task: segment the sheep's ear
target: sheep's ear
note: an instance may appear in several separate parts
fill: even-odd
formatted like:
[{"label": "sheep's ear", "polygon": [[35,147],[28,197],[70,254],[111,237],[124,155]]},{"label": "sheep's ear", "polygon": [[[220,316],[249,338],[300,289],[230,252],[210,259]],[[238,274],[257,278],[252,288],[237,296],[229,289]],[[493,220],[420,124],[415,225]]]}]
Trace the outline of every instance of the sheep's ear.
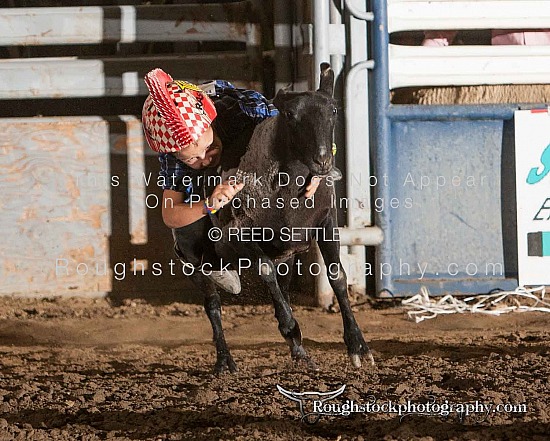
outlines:
[{"label": "sheep's ear", "polygon": [[295,92],[291,92],[286,88],[281,88],[277,93],[277,94],[273,100],[273,104],[277,109],[281,110],[285,103],[299,95],[301,93]]},{"label": "sheep's ear", "polygon": [[285,99],[286,95],[290,93],[292,86],[292,84],[287,84],[287,85],[278,90],[275,97],[273,98],[272,102],[277,108],[278,106],[277,102],[278,104],[282,103]]},{"label": "sheep's ear", "polygon": [[279,90],[277,94],[282,93],[280,94],[284,94],[292,90],[292,83],[288,83],[288,84],[280,89]]},{"label": "sheep's ear", "polygon": [[279,108],[281,104],[284,100],[284,96],[285,96],[287,92],[286,92],[285,88],[282,88],[281,90],[280,88],[276,95],[273,99],[272,102],[275,106],[275,107]]},{"label": "sheep's ear", "polygon": [[318,91],[323,92],[327,94],[332,97],[333,96],[334,78],[334,73],[329,63],[321,63],[320,68],[320,85]]}]

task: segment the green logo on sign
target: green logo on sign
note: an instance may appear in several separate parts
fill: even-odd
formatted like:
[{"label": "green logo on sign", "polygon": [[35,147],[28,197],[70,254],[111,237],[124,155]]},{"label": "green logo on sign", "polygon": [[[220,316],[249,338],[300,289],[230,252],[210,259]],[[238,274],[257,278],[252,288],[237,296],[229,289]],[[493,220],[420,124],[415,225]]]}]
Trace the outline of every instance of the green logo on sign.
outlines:
[{"label": "green logo on sign", "polygon": [[543,166],[543,170],[539,173],[538,172],[539,167],[535,167],[531,169],[527,177],[527,183],[532,185],[537,183],[541,181],[550,171],[550,143],[545,149],[542,154],[540,159]]}]

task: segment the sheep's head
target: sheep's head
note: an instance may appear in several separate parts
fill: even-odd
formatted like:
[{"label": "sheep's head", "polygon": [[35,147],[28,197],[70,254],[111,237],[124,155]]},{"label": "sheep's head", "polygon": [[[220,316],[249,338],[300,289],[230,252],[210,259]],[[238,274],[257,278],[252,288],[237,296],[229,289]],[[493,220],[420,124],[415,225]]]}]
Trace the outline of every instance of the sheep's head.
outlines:
[{"label": "sheep's head", "polygon": [[337,117],[337,110],[336,101],[332,98],[333,92],[334,74],[328,63],[322,63],[321,70],[320,88],[314,92],[288,92],[281,89],[275,98],[274,103],[279,110],[281,120],[288,135],[289,148],[293,155],[301,160],[309,169],[312,174],[322,176],[328,174],[334,164],[334,158],[332,150],[333,132]]}]

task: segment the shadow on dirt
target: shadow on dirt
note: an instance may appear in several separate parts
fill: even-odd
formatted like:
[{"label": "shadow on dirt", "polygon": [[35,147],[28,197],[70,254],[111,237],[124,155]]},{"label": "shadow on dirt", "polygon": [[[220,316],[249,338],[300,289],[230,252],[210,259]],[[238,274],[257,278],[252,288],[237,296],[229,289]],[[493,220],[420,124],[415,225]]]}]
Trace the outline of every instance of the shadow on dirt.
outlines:
[{"label": "shadow on dirt", "polygon": [[[397,353],[401,357],[408,357],[427,356],[437,358],[444,358],[450,361],[459,361],[463,360],[490,357],[493,361],[497,359],[508,355],[519,358],[524,354],[529,353],[544,355],[548,352],[548,347],[544,345],[532,345],[526,346],[510,347],[487,345],[463,345],[440,343],[429,341],[419,341],[379,340],[368,341],[369,347],[377,354],[379,358],[385,359],[389,357],[394,357]],[[304,343],[305,347],[325,351],[345,351],[345,344],[337,342],[319,342],[310,339],[304,338]],[[252,349],[250,345],[246,349]],[[260,346],[257,350],[261,350]]]},{"label": "shadow on dirt", "polygon": [[238,415],[219,412],[213,407],[203,412],[189,411],[171,407],[139,414],[131,411],[119,411],[96,413],[81,411],[71,415],[64,414],[54,410],[42,409],[14,414],[2,415],[9,423],[21,425],[28,424],[34,428],[43,430],[62,429],[70,425],[86,426],[98,433],[123,434],[126,438],[139,440],[156,436],[180,434],[184,436],[190,436],[197,441],[216,439],[221,435],[225,439],[233,439],[240,436],[240,432],[246,430],[250,433],[254,431],[288,439],[295,439],[300,436],[317,436],[325,438],[353,437],[362,434],[365,438],[373,440],[387,439],[387,434],[391,434],[399,439],[407,439],[430,436],[434,440],[445,440],[460,436],[467,430],[475,440],[520,439],[522,433],[530,433],[533,440],[544,438],[550,431],[550,423],[526,423],[522,422],[486,427],[482,421],[461,423],[450,417],[446,419],[429,416],[407,416],[401,421],[397,418],[370,421],[362,415],[354,414],[349,417],[324,417],[314,425],[308,425],[299,421],[295,415],[284,417],[262,417],[250,415]]}]

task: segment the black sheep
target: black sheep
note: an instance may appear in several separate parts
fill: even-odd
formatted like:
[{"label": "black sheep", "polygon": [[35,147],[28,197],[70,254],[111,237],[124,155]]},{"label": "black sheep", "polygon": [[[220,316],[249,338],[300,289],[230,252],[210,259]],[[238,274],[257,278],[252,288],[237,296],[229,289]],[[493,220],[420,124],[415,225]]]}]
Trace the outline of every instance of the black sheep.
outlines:
[{"label": "black sheep", "polygon": [[[222,240],[216,244],[217,254],[237,265],[244,259],[257,271],[271,294],[280,331],[290,347],[292,357],[315,367],[302,345],[302,337],[298,323],[293,316],[288,295],[290,276],[277,278],[275,265],[286,261],[291,267],[295,255],[308,249],[315,237],[330,275],[330,283],[338,300],[343,320],[345,343],[353,365],[360,368],[363,356],[373,363],[373,358],[354,317],[347,294],[347,279],[340,260],[340,246],[337,233],[336,209],[330,204],[334,197],[334,188],[327,176],[334,166],[332,144],[337,108],[333,97],[334,74],[328,63],[322,63],[320,89],[301,93],[280,91],[273,102],[281,113],[263,122],[256,128],[235,176],[246,181],[243,190],[219,214],[219,226],[222,230]],[[217,353],[216,373],[226,370],[234,372],[236,367],[225,341],[221,321],[220,299],[216,290],[206,281],[202,286],[206,296],[205,308],[212,325]],[[269,241],[237,240],[229,232],[251,227],[262,228],[275,234]],[[313,198],[305,200],[303,183],[310,181],[313,176],[324,177]],[[289,241],[289,229],[294,227],[297,234]],[[281,179],[289,180],[289,185],[281,185]]]}]

